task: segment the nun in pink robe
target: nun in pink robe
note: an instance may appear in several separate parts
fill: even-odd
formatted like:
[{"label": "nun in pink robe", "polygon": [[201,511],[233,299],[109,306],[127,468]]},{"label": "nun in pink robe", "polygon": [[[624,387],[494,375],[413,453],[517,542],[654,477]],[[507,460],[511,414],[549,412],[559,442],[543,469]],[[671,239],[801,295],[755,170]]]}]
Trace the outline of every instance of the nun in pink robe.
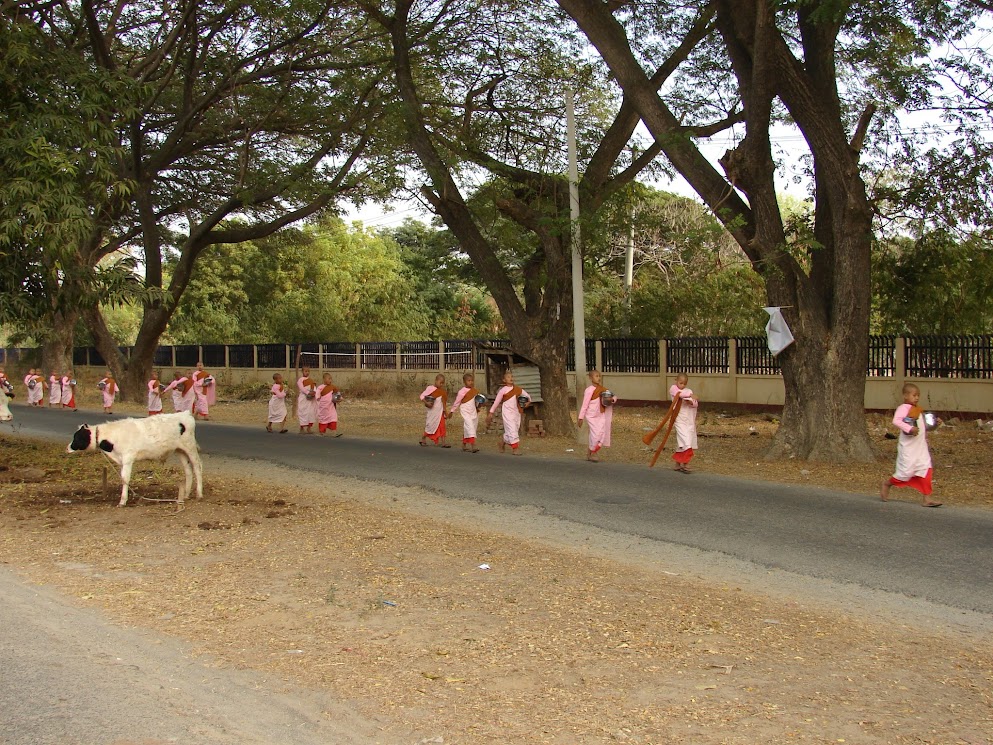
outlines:
[{"label": "nun in pink robe", "polygon": [[75,382],[72,376],[72,371],[70,371],[61,378],[61,386],[62,396],[61,401],[63,408],[70,408],[75,410],[76,404],[74,396],[75,386]]},{"label": "nun in pink robe", "polygon": [[698,447],[698,441],[695,421],[698,407],[698,402],[693,393],[684,382],[681,388],[677,382],[670,387],[670,397],[674,402],[678,397],[683,399],[680,409],[673,426],[676,433],[677,447],[672,457],[676,464],[675,470],[689,472],[688,465]]},{"label": "nun in pink robe", "polygon": [[103,408],[109,411],[113,406],[116,399],[117,391],[117,385],[113,378],[108,376],[104,378],[99,382],[103,384],[100,388],[102,399]]},{"label": "nun in pink robe", "polygon": [[[271,396],[268,405],[267,430],[272,432],[272,424],[277,423],[277,424],[284,423],[287,416],[286,400],[287,394],[286,386],[282,382],[281,378],[271,386]],[[287,431],[285,427],[279,431],[284,434]]]},{"label": "nun in pink robe", "polygon": [[49,378],[49,407],[60,406],[62,397],[61,378],[53,372]]},{"label": "nun in pink robe", "polygon": [[161,414],[163,408],[161,396],[163,389],[161,381],[156,377],[148,381],[147,386],[148,395],[147,396],[147,410],[149,416]]},{"label": "nun in pink robe", "polygon": [[193,388],[195,397],[194,410],[195,415],[203,417],[205,419],[209,419],[209,407],[216,403],[216,382],[207,372],[203,370],[203,363],[197,363],[197,369],[193,374]]},{"label": "nun in pink robe", "polygon": [[510,445],[515,455],[519,455],[519,431],[522,419],[522,412],[518,402],[518,396],[525,396],[530,400],[530,395],[523,389],[513,384],[511,379],[511,383],[502,386],[497,393],[487,421],[488,425],[498,408],[500,409],[504,428],[503,436],[499,446],[501,451],[504,451],[506,445]]},{"label": "nun in pink robe", "polygon": [[[318,421],[318,402],[316,398],[317,383],[310,377],[309,369],[304,368],[305,375],[297,380],[297,386],[299,393],[297,401],[297,415],[301,433],[306,428],[306,432],[312,432],[312,425]],[[308,398],[308,394],[313,394],[313,398]]]},{"label": "nun in pink robe", "polygon": [[[601,400],[601,394],[607,390],[599,384],[600,378],[598,371],[592,371],[590,375],[594,382],[586,388],[583,401],[579,409],[578,418],[580,426],[585,419],[589,430],[587,459],[593,462],[597,462],[596,454],[602,447],[610,447],[611,443],[612,414],[613,406],[604,406]],[[612,401],[616,403],[617,397],[613,396]]]}]

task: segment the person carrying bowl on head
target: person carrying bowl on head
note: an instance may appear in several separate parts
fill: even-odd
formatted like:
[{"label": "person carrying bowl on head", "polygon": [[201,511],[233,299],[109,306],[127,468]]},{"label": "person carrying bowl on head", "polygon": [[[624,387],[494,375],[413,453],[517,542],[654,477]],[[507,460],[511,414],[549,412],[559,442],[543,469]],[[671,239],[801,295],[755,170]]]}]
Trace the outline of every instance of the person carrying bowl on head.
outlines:
[{"label": "person carrying bowl on head", "polygon": [[618,398],[602,385],[602,374],[596,369],[589,371],[589,376],[591,383],[584,392],[584,398],[579,408],[578,419],[580,426],[586,420],[589,432],[587,461],[598,462],[597,453],[604,447],[610,447],[613,405]]},{"label": "person carrying bowl on head", "polygon": [[514,455],[521,455],[519,432],[524,408],[531,406],[531,397],[525,390],[514,384],[513,373],[509,368],[503,375],[502,386],[497,393],[486,420],[487,428],[492,423],[495,413],[499,408],[503,421],[504,430],[503,436],[499,443],[499,451],[504,453],[509,444]]},{"label": "person carrying bowl on head", "polygon": [[[902,386],[903,402],[896,410],[892,422],[901,431],[898,438],[896,467],[894,474],[882,484],[880,494],[882,501],[888,501],[891,486],[910,487],[921,493],[923,507],[939,507],[943,504],[930,498],[933,490],[932,482],[933,466],[926,439],[926,431],[929,427],[925,414],[918,404],[920,399],[920,389],[911,382]],[[932,428],[941,423],[941,419],[935,419]]]},{"label": "person carrying bowl on head", "polygon": [[449,419],[458,409],[463,419],[463,429],[462,450],[474,453],[479,452],[476,443],[478,424],[478,407],[485,405],[485,396],[474,385],[474,373],[464,373],[463,378],[463,386],[459,391],[448,415]]},{"label": "person carrying bowl on head", "polygon": [[427,409],[424,430],[419,442],[420,446],[427,446],[427,440],[431,440],[435,445],[445,448],[450,448],[446,441],[446,420],[447,390],[445,386],[445,376],[439,373],[435,378],[434,385],[428,385],[419,397]]}]

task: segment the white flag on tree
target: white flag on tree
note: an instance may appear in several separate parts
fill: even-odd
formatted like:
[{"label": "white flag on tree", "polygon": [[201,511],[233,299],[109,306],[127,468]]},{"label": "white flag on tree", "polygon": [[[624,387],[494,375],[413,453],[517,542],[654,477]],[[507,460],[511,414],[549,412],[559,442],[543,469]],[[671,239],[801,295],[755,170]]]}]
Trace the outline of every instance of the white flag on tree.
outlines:
[{"label": "white flag on tree", "polygon": [[794,338],[783,316],[781,307],[765,307],[764,310],[768,313],[770,317],[766,327],[768,346],[771,353],[775,356],[782,352],[784,349],[794,342]]}]

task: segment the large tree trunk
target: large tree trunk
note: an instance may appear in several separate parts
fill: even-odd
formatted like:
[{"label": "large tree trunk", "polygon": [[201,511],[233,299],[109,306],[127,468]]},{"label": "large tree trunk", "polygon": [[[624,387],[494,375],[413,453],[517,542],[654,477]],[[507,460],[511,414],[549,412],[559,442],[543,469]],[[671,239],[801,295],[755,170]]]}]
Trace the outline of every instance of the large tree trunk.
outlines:
[{"label": "large tree trunk", "polygon": [[43,372],[47,376],[51,371],[60,376],[72,368],[75,327],[80,315],[76,310],[67,313],[57,312],[52,317],[50,330],[43,340],[41,361]]}]

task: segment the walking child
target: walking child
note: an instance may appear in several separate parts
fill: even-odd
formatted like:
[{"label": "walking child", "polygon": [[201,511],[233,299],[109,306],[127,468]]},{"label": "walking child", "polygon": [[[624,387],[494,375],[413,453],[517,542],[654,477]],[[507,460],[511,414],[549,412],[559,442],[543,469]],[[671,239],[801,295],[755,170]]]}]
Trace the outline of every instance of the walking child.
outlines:
[{"label": "walking child", "polygon": [[49,408],[61,406],[62,389],[61,384],[61,377],[57,375],[56,370],[51,370],[50,375],[48,379],[49,383]]},{"label": "walking child", "polygon": [[509,444],[514,455],[521,455],[519,448],[519,431],[524,408],[531,405],[529,394],[514,383],[512,370],[508,369],[503,375],[502,386],[497,393],[493,404],[487,416],[486,423],[487,429],[492,422],[496,411],[500,408],[503,421],[504,432],[499,444],[500,453],[504,451]]},{"label": "walking child", "polygon": [[266,431],[273,432],[272,425],[276,423],[280,425],[279,433],[285,433],[288,431],[285,425],[287,414],[286,404],[287,390],[281,374],[276,373],[272,375],[273,383],[271,387],[271,395],[268,406],[268,413]]},{"label": "walking child", "polygon": [[610,447],[613,405],[617,400],[616,396],[610,395],[605,403],[604,394],[610,393],[602,384],[602,376],[600,372],[595,369],[589,372],[591,384],[585,389],[583,401],[579,408],[578,419],[580,427],[585,419],[589,429],[587,461],[598,462],[597,454],[602,447]]},{"label": "walking child", "polygon": [[74,377],[73,370],[70,369],[62,376],[61,383],[62,396],[61,401],[63,409],[71,409],[73,412],[77,410],[75,399],[75,395],[76,381]]},{"label": "walking child", "polygon": [[111,371],[107,370],[105,376],[97,383],[102,395],[104,414],[112,414],[112,408],[115,401],[118,389],[114,378]]},{"label": "walking child", "polygon": [[474,453],[479,452],[476,442],[478,423],[478,410],[480,405],[477,401],[477,397],[482,395],[474,386],[474,375],[466,372],[463,376],[463,387],[459,391],[449,413],[448,418],[458,409],[463,419],[463,429],[462,450]]},{"label": "walking child", "polygon": [[428,385],[419,397],[427,409],[424,431],[419,443],[422,447],[428,445],[426,440],[430,439],[435,445],[445,448],[450,448],[446,441],[446,419],[447,391],[445,387],[445,377],[442,373],[435,376],[434,385]]},{"label": "walking child", "polygon": [[193,412],[195,417],[199,417],[209,422],[209,407],[216,403],[216,389],[215,380],[204,368],[202,361],[198,361],[196,368],[192,375],[194,395],[195,399]]},{"label": "walking child", "polygon": [[165,392],[171,392],[174,409],[175,412],[192,412],[195,398],[193,386],[192,374],[184,375],[178,371],[174,371],[174,380],[165,388]]},{"label": "walking child", "polygon": [[297,405],[297,415],[301,434],[309,434],[313,432],[312,428],[318,417],[317,384],[310,376],[311,368],[305,365],[302,369],[302,376],[297,381],[298,394]]},{"label": "walking child", "polygon": [[900,431],[898,442],[896,466],[893,476],[882,483],[880,494],[882,501],[888,501],[891,486],[910,487],[921,493],[923,507],[939,507],[943,504],[930,498],[933,490],[932,482],[933,466],[926,439],[926,424],[923,410],[919,407],[920,389],[912,383],[906,383],[902,389],[903,403],[897,408],[892,421]]},{"label": "walking child", "polygon": [[47,384],[37,368],[31,368],[24,381],[28,389],[27,402],[30,406],[43,406],[45,391]]},{"label": "walking child", "polygon": [[698,447],[698,441],[696,427],[696,416],[699,403],[698,399],[688,387],[688,376],[684,373],[679,373],[675,382],[670,388],[670,397],[674,402],[678,397],[683,400],[674,424],[677,438],[677,447],[672,457],[676,464],[674,470],[684,473],[691,473],[688,465]]},{"label": "walking child", "polygon": [[318,414],[318,423],[320,435],[324,435],[330,431],[335,438],[342,435],[336,432],[338,423],[338,418],[336,406],[341,397],[339,388],[333,384],[331,373],[323,373],[323,384],[317,388]]},{"label": "walking child", "polygon": [[148,398],[147,408],[148,416],[152,416],[161,414],[163,408],[161,396],[164,389],[160,379],[160,372],[153,369],[150,379],[147,384]]}]

